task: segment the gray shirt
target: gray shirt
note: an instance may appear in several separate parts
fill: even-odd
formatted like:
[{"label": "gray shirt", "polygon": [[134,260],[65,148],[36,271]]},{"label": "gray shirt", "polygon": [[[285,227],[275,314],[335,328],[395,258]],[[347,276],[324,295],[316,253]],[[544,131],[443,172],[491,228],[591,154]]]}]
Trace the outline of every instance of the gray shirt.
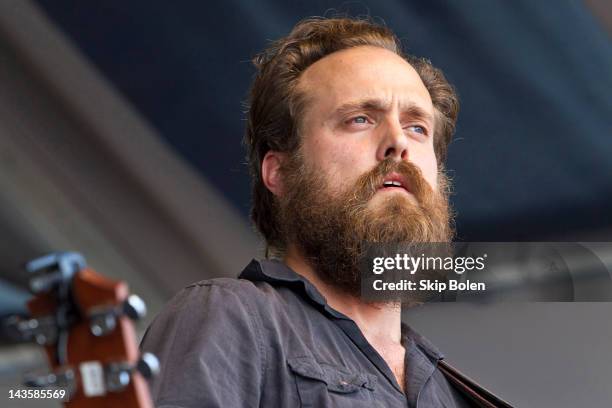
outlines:
[{"label": "gray shirt", "polygon": [[279,261],[253,260],[244,270],[238,279],[221,278],[203,281],[188,286],[173,298],[148,329],[142,342],[141,350],[155,353],[160,360],[162,372],[152,383],[153,397],[157,407],[224,407],[355,407],[468,407],[473,405],[449,383],[438,367],[443,356],[432,344],[406,326],[402,325],[402,343],[405,348],[405,394],[401,389],[394,375],[382,357],[368,342],[354,321],[330,307],[312,284]]}]

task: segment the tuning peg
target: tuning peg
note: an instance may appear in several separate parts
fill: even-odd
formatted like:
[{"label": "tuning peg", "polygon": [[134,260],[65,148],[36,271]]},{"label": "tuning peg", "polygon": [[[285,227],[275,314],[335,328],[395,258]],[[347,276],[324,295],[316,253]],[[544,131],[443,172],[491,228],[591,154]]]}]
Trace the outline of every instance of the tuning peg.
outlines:
[{"label": "tuning peg", "polygon": [[69,368],[65,368],[57,371],[41,375],[35,374],[29,374],[25,376],[23,383],[25,386],[30,387],[44,388],[53,386],[70,388],[74,387],[75,375],[73,370]]},{"label": "tuning peg", "polygon": [[138,320],[143,318],[147,312],[145,303],[138,295],[131,295],[118,307],[100,307],[94,308],[88,312],[90,323],[90,330],[93,335],[99,337],[110,333],[116,328],[117,322],[117,318],[122,315],[126,315],[133,320]]},{"label": "tuning peg", "polygon": [[48,291],[62,282],[68,282],[74,274],[86,266],[86,262],[84,258],[81,254],[74,252],[60,252],[49,254],[43,257],[33,260],[26,265],[26,270],[34,275],[30,280],[30,289],[35,294]]},{"label": "tuning peg", "polygon": [[56,384],[57,378],[54,373],[49,373],[44,375],[27,375],[24,379],[23,384],[27,387],[31,387],[42,388],[51,386]]},{"label": "tuning peg", "polygon": [[128,386],[131,380],[131,374],[137,370],[144,378],[149,379],[158,374],[160,370],[159,362],[156,356],[151,353],[143,353],[138,361],[135,365],[131,365],[125,362],[117,362],[108,364],[104,369],[105,373],[105,385],[109,392],[120,392]]},{"label": "tuning peg", "polygon": [[144,352],[140,358],[136,366],[137,371],[139,371],[146,379],[150,379],[158,374],[160,370],[160,366],[158,358],[153,354],[148,352]]},{"label": "tuning peg", "polygon": [[7,318],[2,324],[7,327],[12,338],[21,341],[32,341],[32,339],[42,346],[54,344],[57,340],[58,332],[54,317],[50,316],[45,316],[37,318],[32,318],[28,319],[15,315]]},{"label": "tuning peg", "polygon": [[133,369],[129,364],[125,363],[111,363],[106,367],[105,372],[106,388],[111,392],[117,392],[121,391],[127,387],[131,381],[130,376]]},{"label": "tuning peg", "polygon": [[132,294],[124,301],[123,306],[123,313],[124,313],[133,320],[139,320],[145,317],[147,312],[146,304],[144,302],[139,296]]},{"label": "tuning peg", "polygon": [[90,316],[90,331],[94,336],[99,337],[107,334],[111,332],[116,328],[116,324],[117,320],[114,313],[101,313]]}]

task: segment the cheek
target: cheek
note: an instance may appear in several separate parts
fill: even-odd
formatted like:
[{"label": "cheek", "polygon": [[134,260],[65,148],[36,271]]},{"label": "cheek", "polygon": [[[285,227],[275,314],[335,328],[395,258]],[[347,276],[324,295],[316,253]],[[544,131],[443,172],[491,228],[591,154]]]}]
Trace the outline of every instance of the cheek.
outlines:
[{"label": "cheek", "polygon": [[438,170],[437,161],[434,156],[431,160],[429,160],[425,166],[425,168],[423,171],[425,179],[435,188],[436,185],[437,187],[438,177]]},{"label": "cheek", "polygon": [[368,155],[366,146],[355,143],[348,143],[346,139],[337,138],[336,140],[326,139],[324,144],[323,141],[314,141],[305,151],[310,154],[310,161],[316,170],[324,173],[327,180],[334,183],[339,186],[352,183],[357,180],[359,176],[373,167],[375,163],[369,163],[368,160],[372,154]]},{"label": "cheek", "polygon": [[411,161],[415,164],[420,168],[424,178],[430,185],[434,190],[437,188],[438,178],[438,166],[436,157],[432,146],[431,148],[419,149],[420,151],[413,155]]}]

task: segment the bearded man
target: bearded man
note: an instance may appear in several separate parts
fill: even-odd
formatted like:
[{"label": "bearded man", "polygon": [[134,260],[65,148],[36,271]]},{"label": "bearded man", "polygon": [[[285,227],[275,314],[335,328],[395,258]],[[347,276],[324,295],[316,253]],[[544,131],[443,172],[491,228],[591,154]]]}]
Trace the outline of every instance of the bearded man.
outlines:
[{"label": "bearded man", "polygon": [[374,303],[361,300],[359,266],[366,244],[451,242],[453,232],[448,200],[448,181],[442,168],[457,117],[459,100],[442,73],[426,60],[404,55],[392,31],[369,21],[342,18],[304,20],[288,36],[277,41],[255,59],[257,71],[250,94],[246,140],[253,179],[253,221],[267,242],[266,259],[252,261],[237,279],[210,279],[188,286],[172,300],[147,331],[141,347],[158,355],[163,372],[153,385],[154,398],[158,407],[451,407],[507,406],[447,365],[437,348],[402,323],[399,303]]}]

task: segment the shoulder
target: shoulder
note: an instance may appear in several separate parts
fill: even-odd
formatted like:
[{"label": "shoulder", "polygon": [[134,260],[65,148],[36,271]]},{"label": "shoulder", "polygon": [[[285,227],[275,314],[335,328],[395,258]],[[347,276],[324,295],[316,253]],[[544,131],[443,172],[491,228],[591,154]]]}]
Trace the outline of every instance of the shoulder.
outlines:
[{"label": "shoulder", "polygon": [[193,283],[185,287],[179,294],[179,295],[184,292],[195,292],[203,290],[218,289],[221,291],[225,291],[242,294],[256,295],[260,292],[262,292],[259,283],[257,284],[250,280],[237,278],[216,278],[212,279],[208,279]]},{"label": "shoulder", "polygon": [[221,311],[226,310],[228,311],[233,310],[237,307],[248,307],[252,309],[257,310],[274,301],[276,291],[270,284],[259,282],[255,283],[245,279],[227,278],[216,278],[201,281],[188,285],[179,292],[169,301],[164,310],[171,313],[186,312],[193,310],[200,311],[212,309]]},{"label": "shoulder", "polygon": [[273,296],[274,289],[266,285],[255,284],[249,280],[228,278],[217,278],[201,281],[188,285],[172,297],[156,317],[155,321],[169,321],[178,326],[180,322],[191,325],[200,323],[204,320],[217,319],[224,319],[226,323],[234,321],[246,318],[250,320],[256,318],[260,311]]},{"label": "shoulder", "polygon": [[251,282],[237,279],[222,278],[202,281],[187,286],[174,296],[156,317],[147,330],[141,343],[141,350],[154,353],[158,358],[163,372],[155,379],[152,386],[153,394],[157,404],[169,404],[173,406],[237,406],[251,396],[258,398],[260,380],[265,370],[267,358],[260,313],[255,305],[265,297],[261,289]]},{"label": "shoulder", "polygon": [[173,297],[163,308],[148,327],[141,343],[141,349],[163,355],[176,355],[187,354],[195,350],[213,350],[220,346],[261,345],[263,333],[262,316],[261,305],[265,304],[266,290],[260,288],[250,281],[226,278],[218,278],[194,283],[184,288]]}]

